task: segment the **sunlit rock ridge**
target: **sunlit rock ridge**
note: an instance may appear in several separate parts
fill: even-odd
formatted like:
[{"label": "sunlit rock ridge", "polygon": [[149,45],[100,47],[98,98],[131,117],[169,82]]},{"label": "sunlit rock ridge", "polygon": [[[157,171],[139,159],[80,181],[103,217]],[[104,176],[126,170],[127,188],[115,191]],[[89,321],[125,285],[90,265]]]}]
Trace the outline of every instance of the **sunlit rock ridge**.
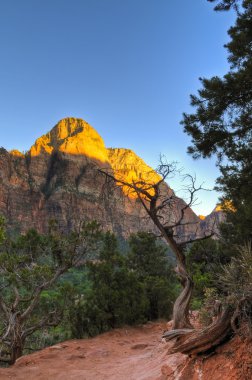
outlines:
[{"label": "sunlit rock ridge", "polygon": [[[0,212],[7,220],[10,228],[19,231],[25,231],[32,227],[36,228],[41,232],[47,232],[49,220],[56,219],[63,230],[70,230],[78,225],[81,220],[97,220],[104,229],[108,229],[121,236],[127,237],[132,233],[142,230],[154,231],[153,223],[148,219],[139,201],[125,194],[124,189],[118,186],[108,193],[105,187],[105,177],[96,168],[102,168],[112,171],[126,181],[146,180],[154,183],[160,180],[160,176],[130,149],[116,148],[106,148],[103,139],[93,127],[80,118],[64,118],[52,128],[50,132],[38,138],[27,153],[23,154],[16,150],[8,152],[4,148],[0,148]],[[201,221],[192,210],[187,208],[185,218],[187,225],[180,230],[181,235],[195,235],[195,226]],[[166,184],[164,191],[171,192],[170,188]]]},{"label": "sunlit rock ridge", "polygon": [[50,132],[42,136],[36,140],[35,144],[31,147],[30,152],[31,156],[36,156],[42,153],[46,153],[50,154],[56,150],[73,155],[84,155],[88,157],[96,159],[102,162],[108,162],[107,151],[103,140],[93,127],[83,120],[75,118],[65,118],[58,123]]},{"label": "sunlit rock ridge", "polygon": [[117,175],[126,182],[129,182],[141,180],[145,180],[149,183],[156,183],[160,181],[161,177],[139,157],[135,154],[132,150],[123,148],[109,148],[108,153],[109,161],[113,169]]}]

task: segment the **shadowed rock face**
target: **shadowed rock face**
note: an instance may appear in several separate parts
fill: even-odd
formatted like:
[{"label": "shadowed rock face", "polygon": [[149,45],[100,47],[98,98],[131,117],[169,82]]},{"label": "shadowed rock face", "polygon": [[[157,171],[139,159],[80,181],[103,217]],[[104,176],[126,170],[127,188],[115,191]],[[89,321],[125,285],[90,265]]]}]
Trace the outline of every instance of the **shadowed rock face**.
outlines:
[{"label": "shadowed rock face", "polygon": [[218,239],[220,235],[220,231],[219,228],[221,223],[225,223],[226,221],[226,215],[224,210],[222,206],[221,205],[217,205],[209,215],[205,216],[199,215],[200,221],[201,219],[200,226],[201,231],[204,231],[204,233],[209,234],[212,232],[214,233],[213,237],[214,239]]},{"label": "shadowed rock face", "polygon": [[[156,182],[160,179],[159,175],[144,163],[133,151],[126,149],[106,149],[103,140],[95,130],[87,123],[81,119],[67,118],[62,120],[47,134],[37,139],[35,143],[28,152],[24,155],[16,150],[9,152],[2,148],[0,152],[0,213],[5,216],[11,228],[21,231],[25,231],[33,226],[41,232],[47,232],[48,222],[52,219],[56,219],[62,229],[69,230],[75,227],[82,220],[97,220],[105,229],[109,229],[122,236],[127,236],[131,233],[141,230],[153,230],[154,226],[146,216],[145,211],[136,199],[125,194],[124,189],[115,186],[110,192],[105,186],[105,177],[96,169],[101,168],[115,171],[126,180],[148,179],[149,181]],[[199,219],[191,209],[186,209],[185,221],[198,223]],[[190,224],[179,230],[181,235],[195,235],[195,226]],[[165,183],[162,191],[173,192]]]}]

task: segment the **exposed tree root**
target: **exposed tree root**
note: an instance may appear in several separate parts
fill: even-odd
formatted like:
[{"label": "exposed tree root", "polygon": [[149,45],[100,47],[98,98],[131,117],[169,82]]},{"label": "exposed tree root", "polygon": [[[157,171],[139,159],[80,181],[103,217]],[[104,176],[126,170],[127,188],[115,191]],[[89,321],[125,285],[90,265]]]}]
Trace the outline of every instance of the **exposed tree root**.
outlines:
[{"label": "exposed tree root", "polygon": [[217,346],[225,340],[230,334],[232,330],[231,325],[231,318],[233,313],[229,307],[228,307],[222,311],[210,325],[204,328],[199,330],[186,329],[182,329],[172,330],[167,332],[162,336],[167,340],[177,339],[174,345],[168,352],[170,354],[179,352],[185,354],[190,355],[194,355],[204,353]]},{"label": "exposed tree root", "polygon": [[179,338],[183,336],[189,336],[191,332],[192,333],[196,332],[195,331],[194,329],[189,329],[185,328],[187,329],[177,329],[168,331],[163,334],[162,338],[165,338],[166,341],[168,341],[172,340],[176,338]]}]

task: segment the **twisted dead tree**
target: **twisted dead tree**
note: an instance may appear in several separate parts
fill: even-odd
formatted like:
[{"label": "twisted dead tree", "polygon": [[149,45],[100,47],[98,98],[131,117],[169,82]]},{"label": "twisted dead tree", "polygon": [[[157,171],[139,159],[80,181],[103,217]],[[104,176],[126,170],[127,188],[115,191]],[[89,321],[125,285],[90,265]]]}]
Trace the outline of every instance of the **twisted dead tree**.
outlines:
[{"label": "twisted dead tree", "polygon": [[[129,197],[137,199],[145,210],[147,214],[159,231],[176,257],[177,264],[175,270],[182,287],[182,290],[173,307],[173,320],[172,331],[165,332],[164,337],[167,340],[174,340],[175,343],[170,353],[181,352],[188,354],[196,354],[204,352],[217,345],[229,334],[230,330],[231,310],[224,308],[220,304],[217,309],[213,323],[205,329],[199,330],[195,330],[192,325],[189,318],[189,307],[193,289],[193,281],[188,272],[186,266],[185,248],[187,244],[199,240],[207,239],[213,235],[213,225],[210,231],[201,231],[199,223],[195,220],[191,221],[188,215],[189,209],[197,201],[196,196],[199,191],[203,189],[201,185],[197,187],[195,178],[190,175],[183,176],[183,181],[190,180],[184,186],[184,190],[187,194],[187,200],[185,201],[180,198],[167,186],[166,181],[175,175],[180,173],[176,168],[176,164],[169,164],[161,162],[157,170],[159,177],[159,181],[153,181],[153,172],[147,173],[138,180],[125,180],[122,173],[116,173],[106,170],[99,170],[106,178],[106,186],[120,186]],[[183,231],[188,228],[190,232],[183,235]],[[189,225],[194,225],[192,230]]]}]

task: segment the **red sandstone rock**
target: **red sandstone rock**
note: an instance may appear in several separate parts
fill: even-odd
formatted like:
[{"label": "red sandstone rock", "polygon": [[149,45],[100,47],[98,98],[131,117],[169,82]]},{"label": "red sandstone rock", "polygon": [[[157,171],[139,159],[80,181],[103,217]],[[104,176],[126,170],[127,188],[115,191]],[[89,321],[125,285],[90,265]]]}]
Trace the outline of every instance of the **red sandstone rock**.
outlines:
[{"label": "red sandstone rock", "polygon": [[[141,230],[153,231],[154,227],[151,221],[147,218],[142,206],[137,200],[124,194],[122,189],[118,187],[108,194],[104,186],[105,177],[96,170],[98,168],[114,170],[129,181],[141,178],[156,182],[161,178],[133,152],[128,149],[106,149],[103,140],[95,130],[87,123],[81,119],[67,118],[62,120],[47,134],[37,139],[35,143],[25,155],[15,150],[10,152],[0,149],[0,213],[5,216],[11,228],[15,230],[25,231],[32,227],[41,232],[46,232],[50,219],[56,219],[62,229],[69,230],[78,225],[81,220],[96,220],[101,223],[104,229],[108,229],[123,237]],[[199,219],[189,207],[185,213],[185,221],[195,222],[195,224],[188,224],[179,230],[180,235],[194,235]],[[164,190],[168,194],[173,191],[164,183]],[[177,209],[183,205],[182,199]]]}]

